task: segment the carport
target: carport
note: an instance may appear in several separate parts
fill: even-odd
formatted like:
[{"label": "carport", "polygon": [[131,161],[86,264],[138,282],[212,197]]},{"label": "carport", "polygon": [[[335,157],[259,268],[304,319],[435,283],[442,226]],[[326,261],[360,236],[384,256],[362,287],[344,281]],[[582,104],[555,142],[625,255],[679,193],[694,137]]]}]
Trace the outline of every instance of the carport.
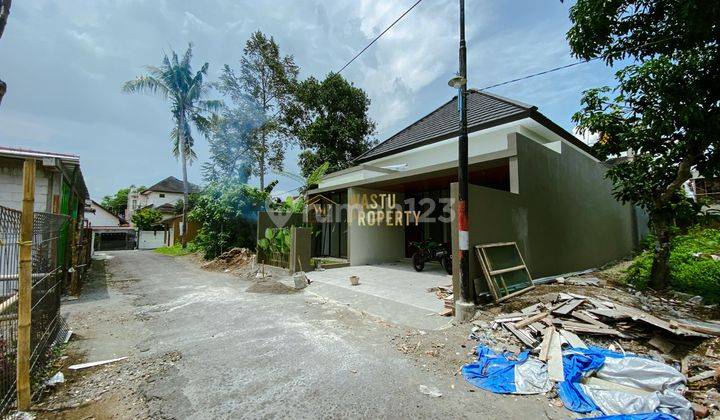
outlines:
[{"label": "carport", "polygon": [[[444,308],[443,301],[437,298],[436,294],[427,290],[439,286],[449,286],[452,282],[452,275],[447,275],[438,263],[428,263],[423,273],[414,271],[407,259],[400,259],[395,262],[372,265],[351,266],[305,273],[313,282],[307,290],[342,304],[346,304],[352,308],[388,321],[415,328],[436,329],[448,323],[448,318],[438,315]],[[350,285],[349,276],[358,275],[361,281],[358,286]]]}]

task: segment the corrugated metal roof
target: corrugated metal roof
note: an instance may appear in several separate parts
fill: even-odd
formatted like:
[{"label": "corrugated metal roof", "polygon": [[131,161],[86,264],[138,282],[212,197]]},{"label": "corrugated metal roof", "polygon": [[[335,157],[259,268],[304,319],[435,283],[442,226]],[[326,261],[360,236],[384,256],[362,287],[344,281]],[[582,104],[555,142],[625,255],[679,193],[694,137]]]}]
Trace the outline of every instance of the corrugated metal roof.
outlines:
[{"label": "corrugated metal roof", "polygon": [[[457,95],[451,100],[424,117],[397,133],[356,159],[356,162],[365,162],[376,158],[456,136],[459,128],[459,115],[457,101]],[[515,117],[519,118],[524,116],[530,111],[535,111],[536,107],[496,95],[474,90],[468,90],[468,127],[469,131],[482,126],[491,126],[495,123],[500,124]]]}]

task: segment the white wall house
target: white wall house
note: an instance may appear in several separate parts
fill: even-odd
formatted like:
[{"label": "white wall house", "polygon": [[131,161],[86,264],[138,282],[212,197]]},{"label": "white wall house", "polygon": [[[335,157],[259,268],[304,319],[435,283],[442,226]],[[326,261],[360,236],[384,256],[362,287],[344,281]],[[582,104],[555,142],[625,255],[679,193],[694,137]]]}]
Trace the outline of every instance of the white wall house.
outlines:
[{"label": "white wall house", "polygon": [[116,227],[121,225],[121,219],[92,199],[89,208],[86,207],[85,214],[85,219],[88,221],[89,227],[93,228],[102,227]]},{"label": "white wall house", "polygon": [[[161,212],[163,216],[163,221],[171,218],[175,216],[175,207],[177,202],[183,199],[183,181],[171,176],[160,181],[152,186],[141,191],[132,191],[128,196],[128,201],[126,213],[126,220],[132,224],[131,219],[132,214],[139,209],[148,208],[153,208]],[[196,185],[190,183],[190,192],[197,192],[201,189]]]}]

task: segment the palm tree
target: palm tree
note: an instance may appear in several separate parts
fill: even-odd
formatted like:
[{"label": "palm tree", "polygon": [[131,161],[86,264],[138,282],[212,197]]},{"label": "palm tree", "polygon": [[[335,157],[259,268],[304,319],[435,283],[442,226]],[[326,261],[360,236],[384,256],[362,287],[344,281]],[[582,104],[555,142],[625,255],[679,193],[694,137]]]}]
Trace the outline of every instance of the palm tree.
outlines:
[{"label": "palm tree", "polygon": [[222,108],[222,101],[206,99],[210,86],[204,79],[207,75],[209,64],[205,63],[200,70],[193,74],[190,63],[192,56],[192,43],[188,47],[181,60],[173,50],[170,58],[165,53],[160,66],[145,66],[148,74],[139,76],[135,79],[125,83],[122,88],[123,92],[130,93],[141,93],[159,94],[171,101],[171,112],[176,123],[170,134],[173,145],[173,153],[176,158],[180,156],[182,162],[183,190],[184,195],[182,220],[183,224],[182,247],[186,247],[187,207],[188,199],[187,160],[193,160],[196,156],[192,148],[194,142],[190,127],[191,123],[202,134],[207,135],[210,127],[210,118],[208,114]]}]

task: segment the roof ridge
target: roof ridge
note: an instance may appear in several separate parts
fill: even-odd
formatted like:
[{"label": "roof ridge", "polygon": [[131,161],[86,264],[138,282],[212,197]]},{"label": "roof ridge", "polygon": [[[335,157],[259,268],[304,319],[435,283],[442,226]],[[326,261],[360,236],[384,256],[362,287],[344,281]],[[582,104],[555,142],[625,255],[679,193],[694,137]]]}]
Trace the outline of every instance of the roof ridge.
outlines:
[{"label": "roof ridge", "polygon": [[537,109],[537,106],[529,104],[500,95],[481,90],[472,88],[467,91],[490,97],[521,108],[528,110],[533,109]]},{"label": "roof ridge", "polygon": [[361,158],[372,151],[391,140],[401,133],[416,125],[425,120],[445,106],[456,100],[457,96],[455,94],[452,98],[436,108],[418,120],[407,126],[401,129],[380,143],[376,145],[362,154],[354,158],[353,161],[357,160]]}]

